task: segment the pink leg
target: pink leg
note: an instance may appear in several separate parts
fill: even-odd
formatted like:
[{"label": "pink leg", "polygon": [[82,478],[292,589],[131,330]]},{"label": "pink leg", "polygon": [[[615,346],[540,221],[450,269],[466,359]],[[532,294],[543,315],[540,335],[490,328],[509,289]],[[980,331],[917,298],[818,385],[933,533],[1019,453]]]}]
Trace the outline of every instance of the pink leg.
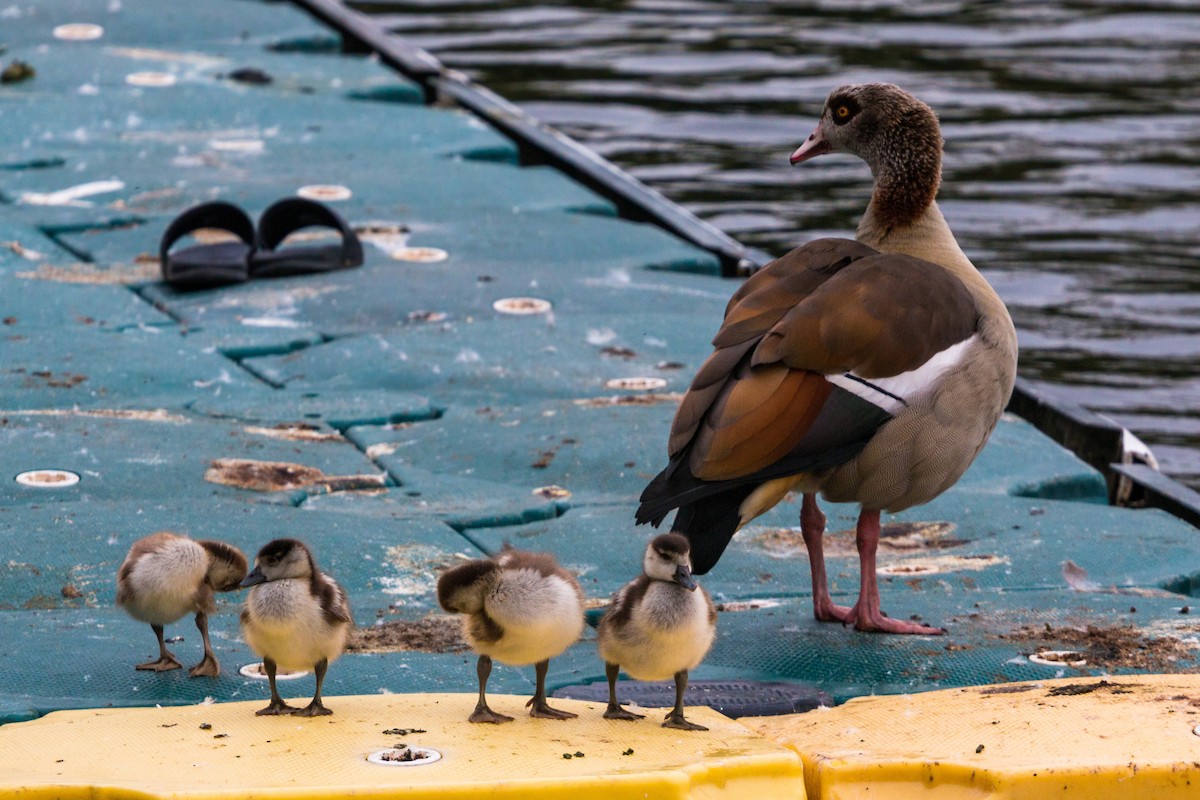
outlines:
[{"label": "pink leg", "polygon": [[851,613],[857,630],[866,631],[905,634],[940,635],[945,633],[944,629],[930,627],[913,622],[906,622],[886,617],[881,610],[876,571],[876,552],[880,535],[880,514],[878,510],[870,511],[863,509],[858,520],[856,541],[860,562],[860,595]]},{"label": "pink leg", "polygon": [[820,511],[814,494],[804,494],[800,516],[802,534],[806,547],[810,564],[813,598],[814,617],[819,621],[848,623],[854,619],[850,608],[835,605],[829,594],[824,560],[822,539],[826,522],[825,515]]}]

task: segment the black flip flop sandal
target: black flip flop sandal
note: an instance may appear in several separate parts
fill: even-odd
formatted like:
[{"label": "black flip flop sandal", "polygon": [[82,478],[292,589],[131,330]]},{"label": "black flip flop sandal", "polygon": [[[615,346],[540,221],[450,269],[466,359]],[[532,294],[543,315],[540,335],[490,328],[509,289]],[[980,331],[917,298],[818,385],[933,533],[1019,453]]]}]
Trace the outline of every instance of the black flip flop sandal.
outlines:
[{"label": "black flip flop sandal", "polygon": [[[360,266],[364,257],[362,245],[357,235],[341,216],[324,205],[307,199],[294,197],[280,200],[267,209],[260,218],[255,251],[250,261],[249,273],[251,278],[269,278],[311,274]],[[310,226],[331,228],[341,232],[340,244],[318,245],[295,245],[276,249],[289,234]]]},{"label": "black flip flop sandal", "polygon": [[[183,212],[170,223],[160,241],[160,263],[164,281],[176,289],[188,291],[244,282],[248,278],[250,258],[253,252],[255,235],[253,223],[244,211],[232,204],[217,201],[198,205]],[[194,245],[171,252],[171,247],[182,237],[203,228],[219,229],[235,234],[240,241],[225,241]]]}]

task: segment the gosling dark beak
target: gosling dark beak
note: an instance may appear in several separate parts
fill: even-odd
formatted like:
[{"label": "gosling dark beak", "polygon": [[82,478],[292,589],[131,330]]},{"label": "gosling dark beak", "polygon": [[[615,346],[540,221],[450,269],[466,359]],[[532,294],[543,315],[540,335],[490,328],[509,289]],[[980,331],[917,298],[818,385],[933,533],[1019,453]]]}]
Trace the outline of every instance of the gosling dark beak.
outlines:
[{"label": "gosling dark beak", "polygon": [[676,582],[686,589],[694,591],[699,587],[692,577],[690,567],[683,564],[677,566],[674,577]]},{"label": "gosling dark beak", "polygon": [[832,148],[829,142],[824,138],[821,126],[820,124],[802,145],[794,151],[790,158],[790,164],[795,165],[820,155],[832,152]]},{"label": "gosling dark beak", "polygon": [[240,588],[247,588],[267,581],[267,579],[258,566],[256,566],[239,584]]}]

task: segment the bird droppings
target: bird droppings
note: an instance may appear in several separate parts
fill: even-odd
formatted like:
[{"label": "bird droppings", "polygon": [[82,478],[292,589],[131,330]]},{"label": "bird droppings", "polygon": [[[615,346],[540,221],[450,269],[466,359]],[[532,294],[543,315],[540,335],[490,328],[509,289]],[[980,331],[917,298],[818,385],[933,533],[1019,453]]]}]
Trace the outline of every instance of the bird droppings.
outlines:
[{"label": "bird droppings", "polygon": [[605,387],[609,389],[638,392],[648,392],[667,387],[667,381],[663,378],[639,376],[617,378],[606,381]]},{"label": "bird droppings", "polygon": [[556,485],[550,485],[536,488],[531,493],[535,496],[545,499],[565,499],[570,497],[572,493],[563,487]]},{"label": "bird droppings", "polygon": [[383,735],[400,736],[408,736],[417,733],[427,733],[427,730],[418,728],[400,728],[396,727],[382,731]]},{"label": "bird droppings", "polygon": [[268,492],[299,488],[315,484],[326,477],[321,469],[295,463],[259,461],[244,459],[215,459],[205,473],[204,479],[213,483],[261,492]]},{"label": "bird droppings", "polygon": [[[1012,633],[999,637],[1008,640],[1032,642],[1046,642],[1070,651],[1087,661],[1085,666],[1099,670],[1126,669],[1153,672],[1178,672],[1195,666],[1197,653],[1194,647],[1173,636],[1149,636],[1132,626],[1099,627],[1090,625],[1085,628],[1065,627],[1057,628],[1047,625],[1041,627],[1023,626]],[[1047,663],[1054,660],[1053,656],[1047,658],[1045,654],[1056,652],[1050,644],[1044,647],[1032,647],[1034,657],[1046,658]]]},{"label": "bird droppings", "polygon": [[395,260],[419,263],[435,263],[444,261],[449,257],[449,253],[443,249],[432,247],[400,247],[389,252],[390,256]]},{"label": "bird droppings", "polygon": [[942,556],[917,559],[909,559],[877,567],[877,574],[897,576],[934,574],[962,571],[977,571],[1004,564],[1011,563],[1008,557],[989,554],[962,556]]},{"label": "bird droppings", "polygon": [[416,596],[426,595],[435,591],[438,573],[455,563],[455,556],[438,547],[421,543],[409,543],[387,547],[383,562],[393,569],[395,573],[376,578],[383,587],[382,592],[389,595]]},{"label": "bird droppings", "polygon": [[121,285],[150,282],[161,279],[161,272],[157,259],[152,263],[145,263],[137,261],[131,264],[115,264],[99,267],[93,264],[80,262],[66,265],[58,264],[40,264],[36,270],[19,272],[15,275],[20,278],[66,283],[98,285]]},{"label": "bird droppings", "polygon": [[203,476],[209,482],[253,491],[270,492],[304,488],[309,491],[330,493],[344,491],[379,488],[385,485],[385,476],[381,474],[334,476],[327,475],[320,469],[297,463],[260,461],[245,459],[215,459]]},{"label": "bird droppings", "polygon": [[125,81],[129,85],[147,88],[165,88],[175,85],[177,80],[176,76],[170,73],[154,71],[144,71],[127,74]]},{"label": "bird droppings", "polygon": [[629,348],[618,346],[607,346],[600,349],[601,354],[610,357],[628,360],[636,358],[636,352]]},{"label": "bird droppings", "polygon": [[361,653],[416,652],[447,653],[466,651],[467,646],[462,637],[460,625],[455,618],[440,616],[430,616],[414,620],[393,620],[374,625],[358,628],[352,631],[347,651]]},{"label": "bird droppings", "polygon": [[679,393],[663,393],[649,392],[644,394],[632,394],[578,399],[574,401],[575,405],[586,408],[603,408],[628,405],[637,406],[650,406],[665,403],[679,403],[684,396]]},{"label": "bird droppings", "polygon": [[270,427],[248,426],[243,429],[249,434],[280,440],[327,443],[341,443],[347,441],[339,432],[322,430],[319,426],[308,423],[281,423]]},{"label": "bird droppings", "polygon": [[[908,553],[956,548],[970,541],[952,536],[958,526],[945,520],[924,522],[892,522],[880,525],[879,552]],[[748,545],[760,548],[775,556],[788,557],[807,554],[800,527],[770,528],[748,525],[744,542]],[[824,544],[826,555],[832,557],[856,557],[855,532],[852,528],[825,533]],[[935,569],[911,569],[907,572],[924,572],[947,571]],[[984,564],[974,567],[980,569],[991,564]],[[975,558],[995,558],[993,555]]]},{"label": "bird droppings", "polygon": [[211,730],[213,726],[211,723],[204,722],[199,724],[199,730]]}]

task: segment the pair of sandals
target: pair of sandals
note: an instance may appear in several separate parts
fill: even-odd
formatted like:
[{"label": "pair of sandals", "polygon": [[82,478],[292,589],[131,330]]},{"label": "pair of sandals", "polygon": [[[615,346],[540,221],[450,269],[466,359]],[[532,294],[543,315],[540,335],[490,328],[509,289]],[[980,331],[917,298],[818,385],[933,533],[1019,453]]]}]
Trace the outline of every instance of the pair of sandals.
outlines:
[{"label": "pair of sandals", "polygon": [[[235,205],[220,201],[201,204],[187,210],[170,223],[160,242],[160,262],[164,281],[176,289],[186,291],[211,288],[244,282],[250,279],[305,275],[355,267],[363,263],[363,247],[358,237],[343,218],[323,204],[293,196],[274,203],[262,215],[257,230],[246,213]],[[340,244],[279,246],[287,236],[303,228],[314,226],[332,228],[341,233]],[[185,235],[207,228],[228,231],[239,239],[199,244],[171,251],[172,246]]]}]

